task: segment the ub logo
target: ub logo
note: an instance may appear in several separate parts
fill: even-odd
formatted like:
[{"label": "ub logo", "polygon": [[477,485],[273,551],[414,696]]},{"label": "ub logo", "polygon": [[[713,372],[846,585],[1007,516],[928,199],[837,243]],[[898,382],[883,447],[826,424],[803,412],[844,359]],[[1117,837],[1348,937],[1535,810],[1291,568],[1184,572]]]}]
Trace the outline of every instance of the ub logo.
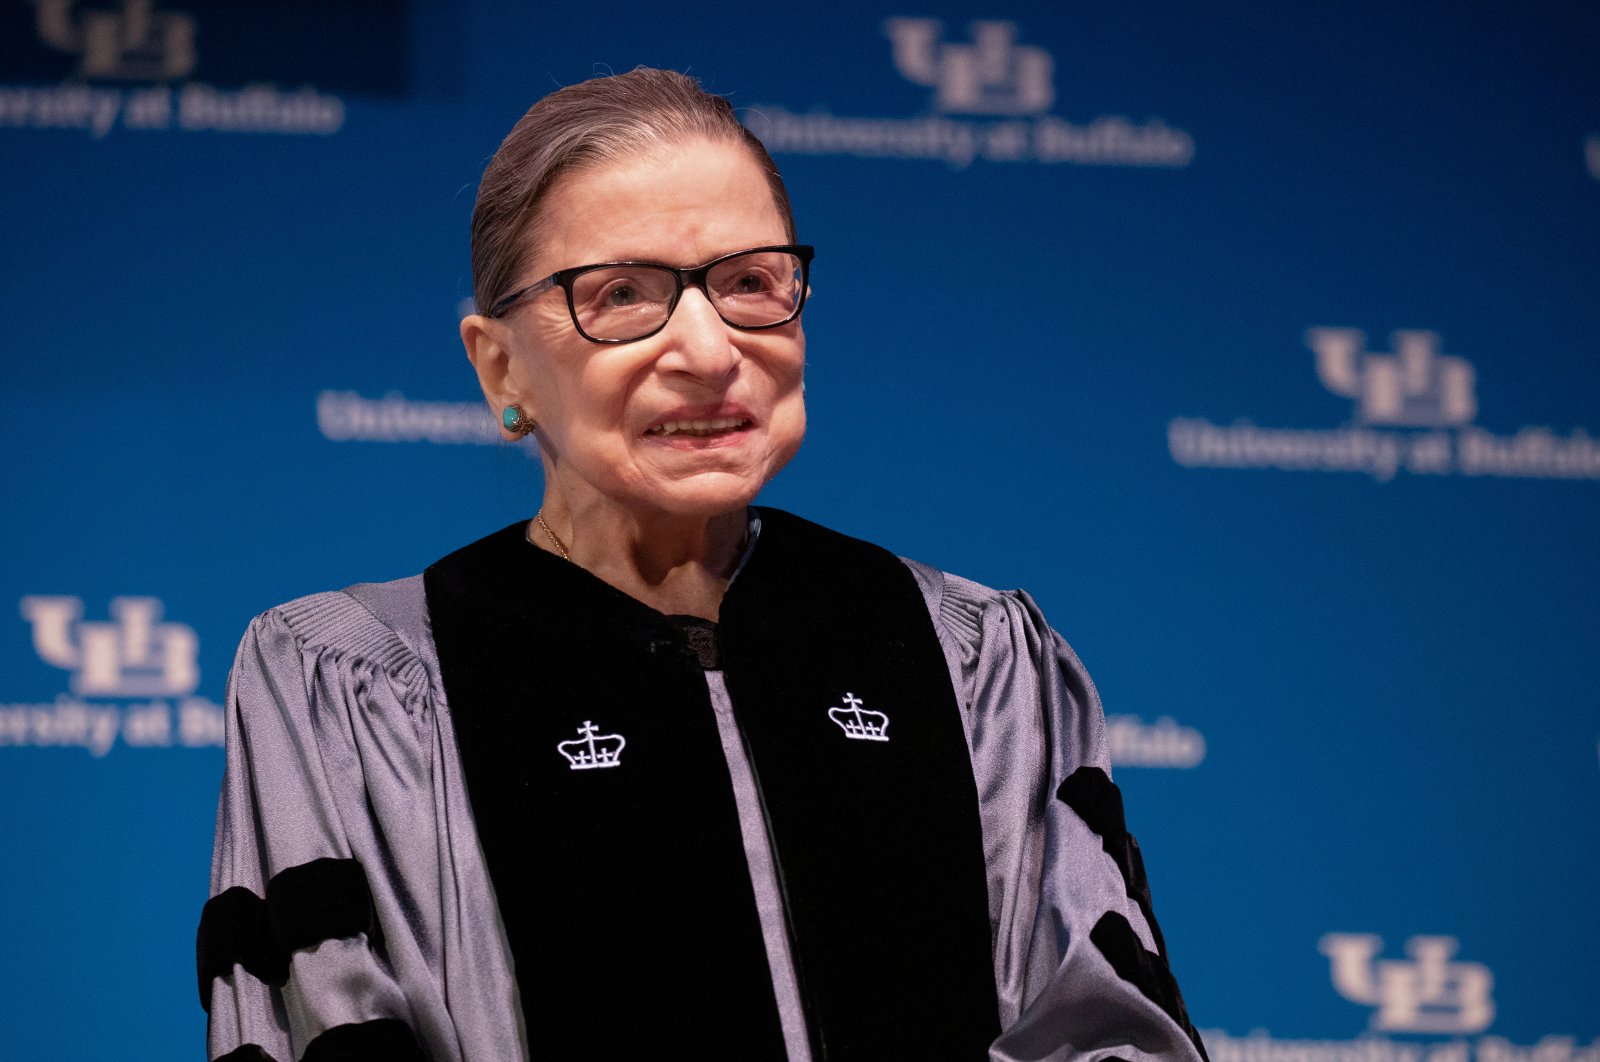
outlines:
[{"label": "ub logo", "polygon": [[62,596],[31,596],[21,599],[21,615],[31,623],[33,646],[42,660],[56,667],[72,671],[71,691],[80,696],[136,697],[143,696],[183,696],[192,693],[199,683],[197,634],[190,626],[160,621],[163,612],[160,600],[146,597],[120,597],[110,601],[111,622],[82,622],[82,599]]},{"label": "ub logo", "polygon": [[1401,426],[1440,427],[1470,423],[1476,413],[1475,370],[1463,359],[1438,355],[1439,336],[1430,331],[1397,331],[1390,337],[1395,349],[1393,354],[1377,354],[1364,351],[1365,334],[1359,330],[1340,328],[1311,328],[1305,340],[1315,355],[1318,379],[1331,392],[1357,401],[1357,416],[1363,423]]},{"label": "ub logo", "polygon": [[941,42],[942,26],[938,20],[922,18],[892,18],[883,27],[892,42],[892,58],[899,73],[915,84],[936,88],[935,102],[939,110],[949,113],[990,114],[1028,114],[1048,111],[1054,100],[1052,56],[1040,48],[1015,44],[1017,25],[1003,21],[978,21],[971,24],[972,44],[951,44]]},{"label": "ub logo", "polygon": [[1492,1022],[1495,1011],[1491,997],[1492,975],[1487,967],[1477,963],[1451,962],[1459,946],[1456,938],[1439,936],[1414,936],[1407,941],[1406,951],[1411,961],[1373,959],[1382,950],[1382,940],[1375,935],[1331,933],[1323,937],[1318,948],[1330,958],[1333,986],[1346,1000],[1378,1008],[1371,1020],[1372,1028],[1379,1031],[1470,1034],[1480,1032]]},{"label": "ub logo", "polygon": [[55,49],[81,55],[79,74],[84,77],[152,81],[176,80],[186,77],[196,67],[195,21],[187,15],[169,12],[156,12],[153,0],[122,0],[118,10],[110,10],[104,5],[74,13],[77,0],[37,0],[36,27],[41,39]]}]

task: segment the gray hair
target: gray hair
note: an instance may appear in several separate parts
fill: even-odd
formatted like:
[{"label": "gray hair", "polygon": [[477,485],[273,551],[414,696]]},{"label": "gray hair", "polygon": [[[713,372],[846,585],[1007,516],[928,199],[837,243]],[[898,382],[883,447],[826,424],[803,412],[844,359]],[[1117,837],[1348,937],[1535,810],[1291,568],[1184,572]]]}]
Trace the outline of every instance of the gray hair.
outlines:
[{"label": "gray hair", "polygon": [[471,226],[471,251],[475,302],[480,311],[487,311],[516,284],[538,239],[541,205],[556,181],[567,173],[632,160],[696,138],[744,145],[764,172],[790,241],[796,238],[792,207],[780,174],[760,140],[739,122],[728,99],[704,91],[696,79],[674,72],[640,66],[626,74],[598,77],[560,89],[535,103],[515,125],[488,164],[478,190]]}]

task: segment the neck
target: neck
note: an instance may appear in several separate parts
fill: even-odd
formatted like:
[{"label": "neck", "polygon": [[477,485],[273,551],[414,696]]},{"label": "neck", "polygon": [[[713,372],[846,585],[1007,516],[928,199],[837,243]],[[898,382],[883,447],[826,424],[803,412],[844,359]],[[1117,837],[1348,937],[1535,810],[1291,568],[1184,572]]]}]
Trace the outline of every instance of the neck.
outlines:
[{"label": "neck", "polygon": [[[544,521],[567,552],[569,560],[647,605],[666,614],[692,615],[716,621],[723,595],[743,552],[748,526],[747,510],[743,507],[710,517],[620,510],[601,501],[573,506],[560,492],[547,488],[541,511]],[[536,522],[529,533],[530,542],[551,553],[560,551]]]}]

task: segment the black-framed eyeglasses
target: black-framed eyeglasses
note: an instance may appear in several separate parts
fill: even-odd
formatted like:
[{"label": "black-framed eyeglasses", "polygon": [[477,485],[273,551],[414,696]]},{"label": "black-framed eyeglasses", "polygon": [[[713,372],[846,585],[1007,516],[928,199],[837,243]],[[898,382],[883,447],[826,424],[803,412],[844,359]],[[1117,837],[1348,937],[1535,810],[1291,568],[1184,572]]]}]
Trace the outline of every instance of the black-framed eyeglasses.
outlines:
[{"label": "black-framed eyeglasses", "polygon": [[653,262],[612,262],[566,268],[497,300],[485,315],[497,319],[517,304],[559,286],[564,289],[571,317],[580,336],[597,343],[627,343],[650,337],[665,327],[687,285],[700,288],[723,321],[733,328],[753,331],[779,327],[799,317],[807,297],[809,268],[815,248],[805,245],[779,245],[748,249],[728,254],[696,267],[682,269]]}]

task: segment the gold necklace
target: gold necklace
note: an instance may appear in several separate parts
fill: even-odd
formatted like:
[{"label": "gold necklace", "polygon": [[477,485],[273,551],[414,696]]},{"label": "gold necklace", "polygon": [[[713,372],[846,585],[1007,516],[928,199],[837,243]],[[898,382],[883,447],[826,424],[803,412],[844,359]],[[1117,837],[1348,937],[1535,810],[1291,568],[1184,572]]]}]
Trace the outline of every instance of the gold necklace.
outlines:
[{"label": "gold necklace", "polygon": [[[534,520],[549,539],[558,555],[564,560],[571,561],[568,551],[546,522],[540,510],[536,515]],[[533,544],[531,526],[525,536],[531,545]]]}]

